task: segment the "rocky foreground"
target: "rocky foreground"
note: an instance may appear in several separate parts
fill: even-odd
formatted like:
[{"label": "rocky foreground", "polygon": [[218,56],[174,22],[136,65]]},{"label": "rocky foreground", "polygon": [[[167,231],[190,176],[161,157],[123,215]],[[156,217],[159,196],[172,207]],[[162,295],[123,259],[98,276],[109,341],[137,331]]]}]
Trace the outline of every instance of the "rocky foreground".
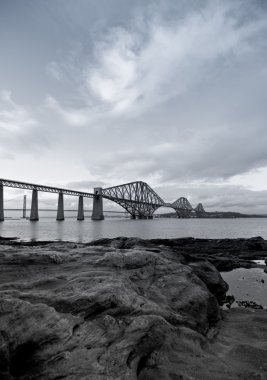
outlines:
[{"label": "rocky foreground", "polygon": [[224,302],[227,285],[217,271],[242,266],[252,266],[251,259],[267,258],[267,242],[260,238],[246,239],[202,240],[198,239],[145,240],[129,238],[104,239],[88,244],[63,243],[59,242],[25,243],[0,239],[0,378],[4,380],[11,379],[90,379],[94,380],[209,379],[267,379],[267,314],[266,310],[238,309],[223,311],[220,305]]}]

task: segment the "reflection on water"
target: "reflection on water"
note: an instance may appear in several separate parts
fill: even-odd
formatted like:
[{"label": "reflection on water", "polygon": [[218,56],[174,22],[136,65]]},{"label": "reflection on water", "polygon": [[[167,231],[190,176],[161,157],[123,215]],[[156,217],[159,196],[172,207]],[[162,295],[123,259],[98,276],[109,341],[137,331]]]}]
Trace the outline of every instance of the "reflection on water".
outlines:
[{"label": "reflection on water", "polygon": [[253,262],[260,265],[265,265],[265,260],[261,259],[263,260],[250,260]]},{"label": "reflection on water", "polygon": [[267,239],[267,219],[262,218],[240,219],[173,219],[161,218],[150,220],[133,220],[125,218],[107,218],[103,221],[93,221],[88,217],[83,221],[76,221],[76,212],[70,212],[65,214],[65,221],[55,221],[56,216],[52,213],[39,212],[40,221],[36,222],[31,222],[25,219],[20,219],[21,212],[16,212],[6,211],[6,220],[0,223],[0,236],[15,236],[23,240],[66,240],[71,241],[86,242],[105,237],[110,238],[119,236],[147,238],[166,238],[189,237],[189,236],[201,238],[231,238],[261,236]]},{"label": "reflection on water", "polygon": [[234,295],[236,301],[244,300],[253,301],[263,306],[267,307],[267,275],[262,268],[253,268],[249,269],[240,268],[227,272],[222,272],[221,274],[224,280],[228,283],[229,287],[228,295]]},{"label": "reflection on water", "polygon": [[64,221],[56,221],[56,231],[58,238],[58,240],[65,240],[63,239],[64,235],[64,224],[63,226]]},{"label": "reflection on water", "polygon": [[[31,240],[35,241],[36,239],[37,241],[38,233],[38,224],[37,226],[36,222],[30,222],[29,220],[29,227],[31,236]],[[16,231],[15,232],[15,236],[17,236]]]}]

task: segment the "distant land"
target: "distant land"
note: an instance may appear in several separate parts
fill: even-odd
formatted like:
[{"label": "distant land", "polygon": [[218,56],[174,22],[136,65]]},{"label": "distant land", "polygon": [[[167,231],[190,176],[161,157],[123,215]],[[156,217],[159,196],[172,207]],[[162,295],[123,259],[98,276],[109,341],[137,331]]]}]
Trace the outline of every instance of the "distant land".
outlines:
[{"label": "distant land", "polygon": [[[220,212],[214,211],[216,212],[205,212],[205,213],[202,218],[267,218],[267,214],[246,214],[235,212]],[[165,218],[177,218],[177,214],[174,212],[170,212],[172,213],[157,214],[156,217]]]}]

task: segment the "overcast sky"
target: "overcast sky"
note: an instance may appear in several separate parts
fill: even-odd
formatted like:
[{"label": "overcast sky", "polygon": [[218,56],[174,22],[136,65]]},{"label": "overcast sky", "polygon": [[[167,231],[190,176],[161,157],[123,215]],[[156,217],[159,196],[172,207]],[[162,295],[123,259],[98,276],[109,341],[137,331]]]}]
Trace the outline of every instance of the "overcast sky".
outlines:
[{"label": "overcast sky", "polygon": [[[207,210],[217,210],[267,213],[267,0],[209,0],[163,0],[0,0],[0,177],[90,191],[95,186],[110,186],[137,180],[144,180],[165,200],[170,202],[185,195],[194,206],[201,201]],[[6,201],[20,195],[14,190],[6,190]]]}]

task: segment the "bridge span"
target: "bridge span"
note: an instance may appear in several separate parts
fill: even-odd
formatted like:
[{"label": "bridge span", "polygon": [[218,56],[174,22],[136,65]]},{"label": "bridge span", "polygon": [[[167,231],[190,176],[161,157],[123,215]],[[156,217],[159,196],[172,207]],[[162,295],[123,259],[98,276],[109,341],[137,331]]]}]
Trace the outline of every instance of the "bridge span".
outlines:
[{"label": "bridge span", "polygon": [[78,205],[77,220],[84,220],[84,211],[83,198],[93,198],[93,205],[92,220],[104,220],[103,205],[103,198],[115,202],[125,209],[129,213],[133,219],[152,219],[155,211],[160,207],[167,207],[172,208],[177,212],[177,217],[184,218],[188,218],[194,214],[197,217],[204,217],[205,211],[201,203],[194,209],[186,197],[181,197],[172,203],[166,203],[147,183],[140,181],[133,182],[107,188],[96,187],[92,193],[88,192],[84,192],[68,189],[30,183],[12,180],[0,179],[0,221],[4,221],[4,187],[16,188],[28,190],[32,191],[31,209],[30,216],[31,221],[39,221],[38,204],[38,192],[58,193],[58,199],[57,220],[60,221],[64,220],[64,195],[74,196],[78,197]]}]

